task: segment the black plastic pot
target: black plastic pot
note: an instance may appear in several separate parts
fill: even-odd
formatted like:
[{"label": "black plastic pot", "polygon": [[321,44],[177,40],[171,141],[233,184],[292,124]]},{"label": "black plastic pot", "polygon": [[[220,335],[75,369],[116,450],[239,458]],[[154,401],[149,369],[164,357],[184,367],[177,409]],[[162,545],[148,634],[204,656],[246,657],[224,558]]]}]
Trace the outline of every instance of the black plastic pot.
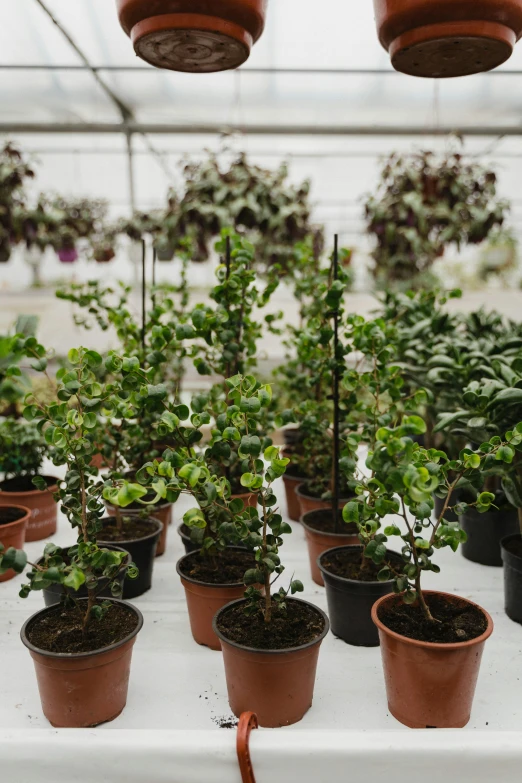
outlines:
[{"label": "black plastic pot", "polygon": [[362,552],[362,547],[336,547],[325,552],[318,557],[317,562],[325,584],[331,631],[335,636],[352,645],[370,647],[379,646],[379,638],[378,631],[371,618],[371,610],[374,603],[383,596],[393,592],[393,581],[381,582],[364,582],[341,577],[331,573],[322,565],[322,561],[327,555],[345,550]]},{"label": "black plastic pot", "polygon": [[480,514],[474,509],[470,509],[467,513],[461,516],[460,521],[461,526],[468,536],[467,540],[461,547],[463,556],[467,559],[484,565],[500,567],[502,563],[500,541],[505,538],[519,532],[518,514],[516,509],[510,508]]},{"label": "black plastic pot", "polygon": [[[434,510],[436,519],[439,518],[445,504],[446,498],[441,498],[435,495],[433,496],[434,502]],[[459,518],[453,510],[448,509],[444,515],[444,519],[449,522],[456,522]],[[454,506],[458,501],[457,495],[453,491],[451,501],[451,505]]]},{"label": "black plastic pot", "polygon": [[518,533],[505,537],[501,542],[501,554],[504,566],[504,579],[505,609],[506,613],[510,619],[518,623],[522,624],[522,536]]},{"label": "black plastic pot", "polygon": [[186,554],[190,554],[191,553],[199,550],[200,548],[196,543],[192,542],[191,538],[184,530],[184,525],[183,523],[178,526],[177,531],[182,541]]},{"label": "black plastic pot", "polygon": [[[117,542],[131,555],[132,560],[139,570],[138,578],[125,580],[123,596],[125,600],[138,597],[150,589],[152,582],[153,567],[155,558],[157,545],[164,526],[159,520],[149,519],[143,522],[149,526],[152,533],[139,539],[121,541]],[[115,542],[103,541],[103,530],[99,533],[98,542],[99,546],[112,546]],[[103,518],[102,524],[108,525],[111,518]]]},{"label": "black plastic pot", "polygon": [[[80,598],[87,598],[87,589],[83,584],[78,591],[66,588],[60,584],[53,584],[46,588],[42,591],[45,605],[47,607],[59,604],[66,593],[77,599]],[[100,579],[98,583],[100,590],[97,597],[104,598],[113,598],[108,579]],[[105,548],[112,551],[127,552],[127,558],[126,565],[129,566],[132,560],[130,553],[121,547],[113,545],[107,545]],[[119,582],[123,589],[124,586],[126,573],[126,568],[119,573],[117,578],[113,581]],[[67,549],[61,549],[62,555],[67,553]]]}]

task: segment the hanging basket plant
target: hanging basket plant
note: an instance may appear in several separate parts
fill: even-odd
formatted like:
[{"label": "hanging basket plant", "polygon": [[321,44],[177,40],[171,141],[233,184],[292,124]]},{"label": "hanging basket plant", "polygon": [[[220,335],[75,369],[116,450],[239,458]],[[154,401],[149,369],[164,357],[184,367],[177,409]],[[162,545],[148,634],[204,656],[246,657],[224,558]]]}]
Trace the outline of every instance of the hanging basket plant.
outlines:
[{"label": "hanging basket plant", "polygon": [[140,58],[159,68],[196,73],[209,73],[237,68],[248,59],[252,47],[262,34],[264,27],[268,0],[221,0],[211,3],[206,0],[160,0],[152,4],[148,0],[117,0],[117,9],[121,26],[131,39],[136,53]]},{"label": "hanging basket plant", "polygon": [[509,59],[517,42],[522,34],[522,0],[374,0],[374,5],[378,36],[382,45],[390,54],[392,65],[396,70],[419,77],[441,78],[461,76],[492,70]]}]

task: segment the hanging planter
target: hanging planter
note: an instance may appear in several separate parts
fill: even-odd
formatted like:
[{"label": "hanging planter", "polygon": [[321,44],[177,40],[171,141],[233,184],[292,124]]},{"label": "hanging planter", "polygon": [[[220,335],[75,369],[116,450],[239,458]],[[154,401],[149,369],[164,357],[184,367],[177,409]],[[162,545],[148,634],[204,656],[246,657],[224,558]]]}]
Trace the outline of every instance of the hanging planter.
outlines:
[{"label": "hanging planter", "polygon": [[409,75],[432,78],[441,78],[461,76],[492,70],[510,58],[516,43],[522,35],[522,0],[373,0],[378,36],[383,47],[389,52],[393,68]]},{"label": "hanging planter", "polygon": [[57,251],[57,255],[61,263],[73,263],[77,261],[79,257],[77,250],[73,247],[74,248],[64,248]]},{"label": "hanging planter", "polygon": [[170,246],[157,247],[157,260],[161,262],[170,262],[174,259],[175,251],[175,247]]},{"label": "hanging planter", "polygon": [[117,0],[117,9],[121,26],[131,39],[137,55],[147,62],[160,68],[196,73],[209,73],[237,68],[248,59],[252,47],[263,32],[268,0],[216,0],[212,4],[205,0],[160,0],[152,4],[147,0]]},{"label": "hanging planter", "polygon": [[94,253],[94,258],[97,263],[108,263],[112,261],[115,257],[115,250],[111,247],[105,247],[107,248],[102,248],[98,250]]}]

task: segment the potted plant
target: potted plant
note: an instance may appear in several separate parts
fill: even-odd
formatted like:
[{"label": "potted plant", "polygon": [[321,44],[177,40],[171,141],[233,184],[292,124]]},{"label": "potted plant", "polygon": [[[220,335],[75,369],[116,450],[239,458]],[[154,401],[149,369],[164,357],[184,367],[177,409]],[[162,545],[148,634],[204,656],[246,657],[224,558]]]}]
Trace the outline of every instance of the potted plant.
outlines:
[{"label": "potted plant", "polygon": [[[0,483],[0,505],[21,505],[30,509],[31,515],[26,528],[25,541],[29,542],[47,538],[55,533],[57,528],[57,505],[54,499],[54,494],[57,490],[58,478],[41,475],[42,463],[49,447],[44,438],[33,424],[21,420],[5,419],[0,421],[0,472],[5,476]],[[46,486],[45,490],[37,489],[34,483],[34,477],[42,478]]]},{"label": "potted plant", "polygon": [[365,209],[368,231],[376,240],[376,247],[372,255],[375,262],[374,275],[378,283],[388,286],[406,284],[410,289],[422,276],[426,276],[435,260],[443,255],[448,245],[454,244],[459,248],[466,244],[478,244],[487,238],[490,232],[503,224],[508,206],[507,202],[498,199],[496,192],[496,174],[474,161],[468,162],[459,152],[452,152],[440,158],[428,151],[404,156],[394,153],[385,162],[376,194],[367,198]]},{"label": "potted plant", "polygon": [[487,71],[497,67],[511,56],[515,43],[522,36],[522,2],[518,0],[508,1],[485,0],[479,4],[444,0],[373,0],[378,36],[383,47],[389,52],[392,64],[396,70],[415,76],[438,78],[461,76]]},{"label": "potted plant", "polygon": [[15,577],[16,573],[20,573],[16,569],[16,561],[15,552],[23,548],[25,540],[25,534],[30,515],[30,509],[19,506],[0,506],[0,582],[7,581]]},{"label": "potted plant", "polygon": [[[455,552],[467,536],[456,522],[446,522],[443,512],[434,523],[431,519],[433,504],[431,495],[435,486],[443,484],[447,492],[447,506],[461,478],[477,486],[482,484],[482,471],[492,455],[502,460],[507,458],[506,441],[486,443],[475,451],[463,449],[458,460],[449,460],[444,453],[435,449],[425,450],[407,436],[412,423],[418,432],[416,420],[408,419],[398,428],[383,428],[378,432],[376,445],[367,462],[372,474],[365,482],[361,520],[364,530],[380,524],[381,502],[395,504],[396,519],[382,533],[377,532],[363,550],[376,566],[383,566],[377,575],[379,581],[393,580],[393,592],[380,598],[372,607],[372,619],[378,628],[390,711],[399,721],[411,727],[460,728],[468,723],[483,648],[493,629],[493,623],[487,612],[469,600],[451,594],[422,590],[422,574],[428,571],[439,573],[439,566],[432,560],[435,550],[448,546]],[[401,564],[386,560],[386,543],[395,536],[401,541]],[[486,511],[494,500],[493,493],[481,492],[476,501],[477,510]],[[376,514],[369,510],[379,508]],[[455,478],[449,479],[450,470]]]},{"label": "potted plant", "polygon": [[0,263],[5,263],[9,261],[13,244],[17,239],[17,225],[16,216],[24,207],[25,194],[24,189],[27,182],[35,176],[32,166],[26,161],[18,148],[8,141],[0,152]]},{"label": "potted plant", "polygon": [[[328,630],[328,620],[322,611],[306,602],[290,597],[303,589],[302,583],[292,577],[288,588],[283,587],[273,594],[273,586],[284,570],[279,553],[284,537],[291,529],[278,512],[277,501],[272,488],[273,482],[284,473],[288,460],[281,459],[278,447],[270,446],[262,454],[270,467],[262,471],[261,442],[256,435],[242,435],[240,451],[248,460],[248,469],[241,477],[242,485],[257,492],[259,503],[257,507],[246,508],[237,521],[241,533],[255,549],[255,566],[245,573],[244,580],[247,587],[244,598],[230,603],[217,613],[213,622],[214,630],[222,645],[230,707],[238,717],[247,709],[255,712],[261,726],[273,727],[292,724],[300,720],[311,706],[319,647]],[[252,411],[267,403],[265,390],[249,377],[236,376],[228,380],[230,403],[227,416],[232,430],[248,423]]]}]

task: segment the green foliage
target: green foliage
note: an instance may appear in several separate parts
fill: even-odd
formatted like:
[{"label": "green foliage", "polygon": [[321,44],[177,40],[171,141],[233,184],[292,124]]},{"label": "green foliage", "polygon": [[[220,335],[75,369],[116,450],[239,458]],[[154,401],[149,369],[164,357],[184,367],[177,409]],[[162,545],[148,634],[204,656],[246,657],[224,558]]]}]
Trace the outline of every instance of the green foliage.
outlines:
[{"label": "green foliage", "polygon": [[0,420],[0,471],[6,478],[27,475],[36,475],[40,470],[48,449],[46,442],[43,436],[34,425],[23,420],[6,419]]}]

